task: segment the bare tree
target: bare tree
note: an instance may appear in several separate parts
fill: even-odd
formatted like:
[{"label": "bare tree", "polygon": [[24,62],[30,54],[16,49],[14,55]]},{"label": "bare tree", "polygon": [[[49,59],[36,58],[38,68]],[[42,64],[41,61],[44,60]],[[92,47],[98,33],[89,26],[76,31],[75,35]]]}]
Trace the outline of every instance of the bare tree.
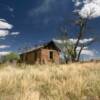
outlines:
[{"label": "bare tree", "polygon": [[[87,41],[87,43],[80,43],[80,41],[83,41],[81,40],[87,38],[83,36],[87,33],[87,29],[89,20],[89,14],[87,18],[83,18],[78,15],[78,18],[77,16],[78,19],[75,19],[74,23],[76,28],[78,26],[79,31],[75,37],[76,41],[75,43],[71,42],[69,36],[70,35],[67,31],[66,26],[65,28],[63,24],[63,28],[60,28],[60,32],[61,34],[60,39],[62,40],[63,46],[63,51],[65,55],[64,59],[65,58],[67,61],[69,58],[69,61],[75,62],[80,60],[80,57],[82,52],[85,46],[86,47],[87,47],[91,45],[94,41],[94,39],[90,41]],[[77,53],[77,48],[80,47],[80,49]],[[66,56],[67,54],[68,58]]]},{"label": "bare tree", "polygon": [[84,36],[86,33],[88,25],[89,20],[90,22],[90,17],[94,12],[93,8],[92,10],[91,8],[89,15],[87,12],[87,17],[85,18],[81,17],[78,12],[77,16],[78,14],[78,19],[75,20],[75,25],[78,26],[79,30],[78,35],[76,38],[77,38],[77,40],[74,47],[74,53],[76,54],[75,57],[74,59],[73,57],[74,61],[78,61],[81,59],[79,59],[82,51],[84,47],[84,46],[88,46],[92,44],[94,41],[90,41],[90,42],[86,44],[82,44],[81,47],[81,48],[78,54],[75,52],[77,52],[77,48],[80,44],[80,40],[84,38]]}]

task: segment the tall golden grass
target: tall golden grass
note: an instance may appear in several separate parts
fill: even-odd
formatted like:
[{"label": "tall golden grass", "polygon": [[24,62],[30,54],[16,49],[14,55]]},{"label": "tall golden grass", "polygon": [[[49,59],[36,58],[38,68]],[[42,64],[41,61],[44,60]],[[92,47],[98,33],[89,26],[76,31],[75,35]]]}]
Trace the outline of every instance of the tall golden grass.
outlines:
[{"label": "tall golden grass", "polygon": [[63,65],[53,65],[55,64],[49,65],[24,65],[26,64],[18,65],[0,65],[0,100],[100,100],[100,63],[95,63],[85,63],[81,64],[79,63]]}]

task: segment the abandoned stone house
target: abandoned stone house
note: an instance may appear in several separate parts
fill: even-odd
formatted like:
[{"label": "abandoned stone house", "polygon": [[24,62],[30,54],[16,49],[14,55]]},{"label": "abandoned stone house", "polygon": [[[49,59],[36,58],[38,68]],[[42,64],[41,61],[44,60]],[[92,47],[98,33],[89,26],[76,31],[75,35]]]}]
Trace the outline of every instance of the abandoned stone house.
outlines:
[{"label": "abandoned stone house", "polygon": [[43,64],[54,63],[59,64],[60,62],[60,50],[54,41],[50,41],[50,42],[44,44],[33,48],[32,49],[27,51],[20,54],[20,61],[24,63],[31,64]]}]

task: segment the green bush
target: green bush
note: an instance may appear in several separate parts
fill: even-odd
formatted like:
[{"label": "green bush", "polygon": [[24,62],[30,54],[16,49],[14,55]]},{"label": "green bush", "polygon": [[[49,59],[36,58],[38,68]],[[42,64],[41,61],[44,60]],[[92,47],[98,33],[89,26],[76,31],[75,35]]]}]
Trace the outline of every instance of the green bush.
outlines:
[{"label": "green bush", "polygon": [[19,61],[20,58],[18,54],[13,52],[12,52],[9,54],[4,56],[2,59],[3,62],[10,62],[15,61]]}]

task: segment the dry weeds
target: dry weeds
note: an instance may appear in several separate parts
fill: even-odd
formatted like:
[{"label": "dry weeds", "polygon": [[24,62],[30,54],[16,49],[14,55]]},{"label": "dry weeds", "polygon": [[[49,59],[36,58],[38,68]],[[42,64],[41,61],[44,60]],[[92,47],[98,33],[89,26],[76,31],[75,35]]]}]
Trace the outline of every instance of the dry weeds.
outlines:
[{"label": "dry weeds", "polygon": [[81,64],[79,63],[64,65],[32,65],[24,65],[26,64],[20,65],[0,65],[1,66],[0,71],[0,100],[100,100],[100,63],[95,63],[85,63]]}]

